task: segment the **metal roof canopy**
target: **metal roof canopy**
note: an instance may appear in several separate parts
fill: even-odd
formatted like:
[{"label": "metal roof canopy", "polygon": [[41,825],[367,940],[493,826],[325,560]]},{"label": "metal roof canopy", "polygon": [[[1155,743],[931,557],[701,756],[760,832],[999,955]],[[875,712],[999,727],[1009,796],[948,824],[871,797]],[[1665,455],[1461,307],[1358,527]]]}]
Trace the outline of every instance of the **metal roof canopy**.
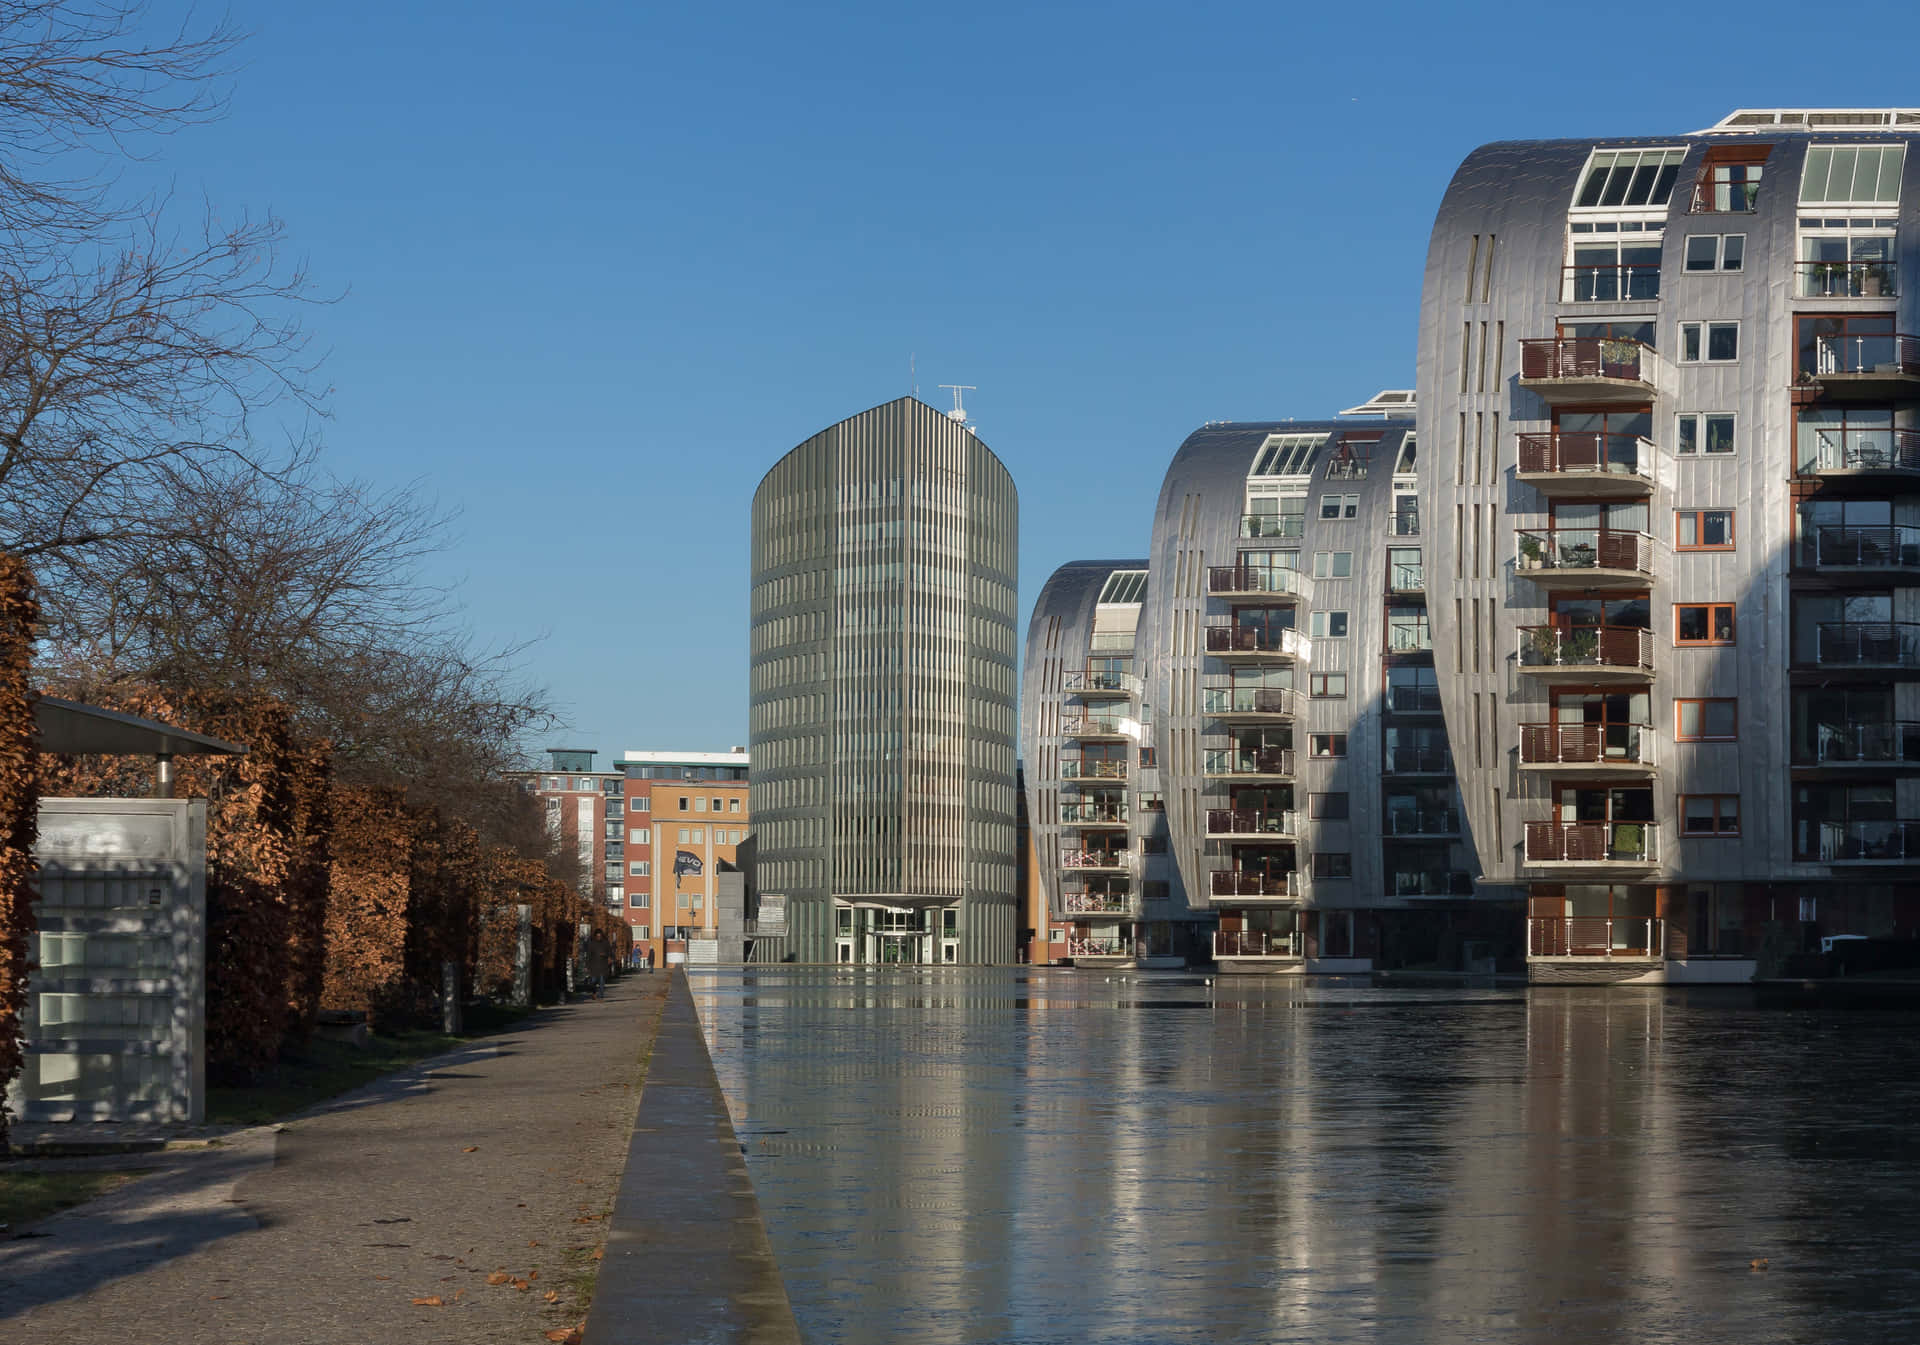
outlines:
[{"label": "metal roof canopy", "polygon": [[92,705],[39,695],[33,701],[39,751],[69,755],[92,754],[150,756],[156,759],[155,797],[170,797],[172,788],[172,757],[196,755],[245,755],[246,747],[153,720]]}]

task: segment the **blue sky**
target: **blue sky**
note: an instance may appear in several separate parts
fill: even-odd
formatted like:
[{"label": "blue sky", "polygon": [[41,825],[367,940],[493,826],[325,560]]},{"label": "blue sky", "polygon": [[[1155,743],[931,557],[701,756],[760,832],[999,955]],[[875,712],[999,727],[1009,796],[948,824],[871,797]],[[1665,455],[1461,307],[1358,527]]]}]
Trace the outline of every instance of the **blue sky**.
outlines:
[{"label": "blue sky", "polygon": [[482,640],[542,637],[528,662],[572,720],[553,740],[600,748],[720,748],[745,741],[747,514],[753,486],[778,455],[827,424],[907,391],[910,354],[929,401],[940,383],[976,384],[967,404],[1022,492],[1022,608],[1064,560],[1140,552],[1166,459],[1203,420],[1320,416],[1411,380],[1419,281],[1435,206],[1460,158],[1486,140],[1693,131],[1740,105],[1920,105],[1906,62],[1920,17],[1896,5],[1813,61],[1800,41],[1819,11],[1758,5],[1687,21],[1521,4],[886,5],[360,2],[300,6],[240,0],[232,15],[253,32],[228,119],[166,140],[156,161],[183,192],[282,215],[319,284],[346,296],[309,316],[336,393],[325,435],[335,470],[388,484],[416,478],[462,515],[459,544],[439,561]]}]

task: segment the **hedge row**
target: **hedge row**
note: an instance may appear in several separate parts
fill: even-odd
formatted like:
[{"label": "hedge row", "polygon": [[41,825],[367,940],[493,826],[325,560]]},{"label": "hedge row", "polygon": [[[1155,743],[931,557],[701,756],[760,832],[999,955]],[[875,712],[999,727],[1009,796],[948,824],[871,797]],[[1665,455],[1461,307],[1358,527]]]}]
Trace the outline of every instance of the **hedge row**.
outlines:
[{"label": "hedge row", "polygon": [[[37,773],[35,767],[35,732],[27,679],[37,609],[28,568],[14,556],[0,554],[0,1099],[25,1062],[21,1018],[25,1007],[30,935],[34,927],[33,849],[36,827]],[[0,1156],[8,1153],[8,1115],[0,1100]]]}]

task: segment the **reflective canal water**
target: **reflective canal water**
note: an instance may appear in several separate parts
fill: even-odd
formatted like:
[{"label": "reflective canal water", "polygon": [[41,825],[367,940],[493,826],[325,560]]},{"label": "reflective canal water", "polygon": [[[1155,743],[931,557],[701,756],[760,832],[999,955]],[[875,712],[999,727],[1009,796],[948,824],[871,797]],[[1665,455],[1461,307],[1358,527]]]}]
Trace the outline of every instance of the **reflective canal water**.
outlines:
[{"label": "reflective canal water", "polygon": [[1824,1342],[1920,1340],[1920,1014],[1762,1011],[1740,991],[1542,989],[1414,992],[1250,979],[1014,969],[695,971],[691,981],[793,1304],[809,1342],[1340,1341]]}]

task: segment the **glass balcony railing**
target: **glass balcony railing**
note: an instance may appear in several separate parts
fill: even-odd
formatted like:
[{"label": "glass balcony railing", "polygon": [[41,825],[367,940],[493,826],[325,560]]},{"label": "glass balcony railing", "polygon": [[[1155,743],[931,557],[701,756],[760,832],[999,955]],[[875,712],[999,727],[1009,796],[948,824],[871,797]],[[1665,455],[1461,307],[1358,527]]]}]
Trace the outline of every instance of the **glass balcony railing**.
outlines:
[{"label": "glass balcony railing", "polygon": [[1292,777],[1295,772],[1295,755],[1292,749],[1273,748],[1251,749],[1207,749],[1203,760],[1204,774],[1217,777],[1256,776]]},{"label": "glass balcony railing", "polygon": [[1310,657],[1311,643],[1305,633],[1295,628],[1267,629],[1256,627],[1212,626],[1206,628],[1206,647],[1208,653],[1218,655],[1266,655],[1303,659]]},{"label": "glass balcony railing", "polygon": [[1213,950],[1215,959],[1228,958],[1288,958],[1297,959],[1303,957],[1303,938],[1299,932],[1248,931],[1217,931],[1213,936]]},{"label": "glass balcony railing", "polygon": [[1241,517],[1239,537],[1246,539],[1276,539],[1299,538],[1304,535],[1304,515],[1246,514]]},{"label": "glass balcony railing", "polygon": [[1626,864],[1651,866],[1657,862],[1657,824],[1650,822],[1561,822],[1546,821],[1526,823],[1525,854],[1527,863],[1580,864]]},{"label": "glass balcony railing", "polygon": [[1650,725],[1579,723],[1528,723],[1520,725],[1520,753],[1523,766],[1587,765],[1617,767],[1651,767],[1654,763],[1655,730]]},{"label": "glass balcony railing", "polygon": [[1432,745],[1393,745],[1385,749],[1384,764],[1386,773],[1398,775],[1425,774],[1452,774],[1455,767],[1449,747]]},{"label": "glass balcony railing", "polygon": [[1911,335],[1885,332],[1848,332],[1814,335],[1809,347],[1803,347],[1799,374],[1815,378],[1848,375],[1885,374],[1906,377],[1920,376],[1920,338]]},{"label": "glass balcony railing", "polygon": [[1060,779],[1065,780],[1126,780],[1128,773],[1128,763],[1124,760],[1098,759],[1094,760],[1076,759],[1061,760],[1059,765]]},{"label": "glass balcony railing", "polygon": [[1123,850],[1079,849],[1065,849],[1060,852],[1060,868],[1071,870],[1124,870],[1129,868],[1131,852]]},{"label": "glass balcony railing", "polygon": [[1214,870],[1209,876],[1209,888],[1211,896],[1270,899],[1298,899],[1304,895],[1305,885],[1296,871],[1273,872],[1235,869]]},{"label": "glass balcony railing", "polygon": [[1394,836],[1450,836],[1460,832],[1460,815],[1454,809],[1437,809],[1389,808],[1386,818],[1388,834]]},{"label": "glass balcony railing", "polygon": [[1586,380],[1597,379],[1646,382],[1646,359],[1652,352],[1641,342],[1628,339],[1558,337],[1520,341],[1522,381],[1543,380]]},{"label": "glass balcony railing", "polygon": [[1312,594],[1312,580],[1297,570],[1240,566],[1217,566],[1208,569],[1208,593],[1214,595],[1240,594],[1260,597],[1310,599]]},{"label": "glass balcony railing", "polygon": [[1821,298],[1840,297],[1891,298],[1897,296],[1897,263],[1885,260],[1864,260],[1860,261],[1803,261],[1796,263],[1797,296]]},{"label": "glass balcony railing", "polygon": [[1803,533],[1798,543],[1801,564],[1815,568],[1846,569],[1920,569],[1920,528],[1898,525],[1875,525],[1846,527],[1815,527]]},{"label": "glass balcony railing", "polygon": [[1462,871],[1439,869],[1422,869],[1413,871],[1395,871],[1389,877],[1391,893],[1399,898],[1470,896],[1474,892],[1470,876]]},{"label": "glass balcony railing", "polygon": [[1423,565],[1401,565],[1397,564],[1390,567],[1389,580],[1389,591],[1396,593],[1419,593],[1425,590]]},{"label": "glass balcony railing", "polygon": [[1920,722],[1882,720],[1837,723],[1827,722],[1814,725],[1815,761],[1822,765],[1877,765],[1920,764]]},{"label": "glass balcony railing", "polygon": [[1644,576],[1653,574],[1656,542],[1648,533],[1595,528],[1519,529],[1516,563],[1518,573],[1602,570],[1625,571]]},{"label": "glass balcony railing", "polygon": [[1292,688],[1270,687],[1229,687],[1225,688],[1205,688],[1204,693],[1204,713],[1214,716],[1249,715],[1296,716],[1299,712],[1299,693]]},{"label": "glass balcony railing", "polygon": [[1920,431],[1876,427],[1853,430],[1814,428],[1804,424],[1800,427],[1797,472],[1803,476],[1832,472],[1920,472]]},{"label": "glass balcony railing", "polygon": [[1632,627],[1573,627],[1537,626],[1519,628],[1519,662],[1523,671],[1544,672],[1567,668],[1601,668],[1650,673],[1653,667],[1653,637],[1649,630]]},{"label": "glass balcony railing", "polygon": [[1836,622],[1819,624],[1816,631],[1816,665],[1824,667],[1920,668],[1920,624],[1904,622]]},{"label": "glass balcony railing", "polygon": [[1206,815],[1206,831],[1208,836],[1241,835],[1255,835],[1277,837],[1291,837],[1297,835],[1299,814],[1295,810],[1267,811],[1240,809],[1209,809]]},{"label": "glass balcony railing", "polygon": [[1620,264],[1571,265],[1565,266],[1561,300],[1568,303],[1657,300],[1660,294],[1661,264],[1657,262]]},{"label": "glass balcony railing", "polygon": [[1824,821],[1819,824],[1819,861],[1829,863],[1872,863],[1920,861],[1920,820],[1897,819],[1871,820],[1854,819],[1846,821]]},{"label": "glass balcony railing", "polygon": [[1123,693],[1127,692],[1127,674],[1115,671],[1096,669],[1070,669],[1063,672],[1062,690],[1069,693]]},{"label": "glass balcony railing", "polygon": [[1117,718],[1090,716],[1065,719],[1061,727],[1061,735],[1065,738],[1110,738],[1126,736]]},{"label": "glass balcony railing", "polygon": [[1064,914],[1071,916],[1115,915],[1125,916],[1133,913],[1133,903],[1131,897],[1125,894],[1079,893],[1063,893],[1061,908]]},{"label": "glass balcony railing", "polygon": [[1590,432],[1532,433],[1517,436],[1517,472],[1530,475],[1594,475],[1651,479],[1655,460],[1653,443],[1641,436]]},{"label": "glass balcony railing", "polygon": [[1389,685],[1386,691],[1386,708],[1390,713],[1411,714],[1424,714],[1439,713],[1442,708],[1438,687],[1425,685]]},{"label": "glass balcony railing", "polygon": [[1529,919],[1529,956],[1534,957],[1659,957],[1665,948],[1665,921],[1648,917],[1607,918],[1602,917],[1550,917]]},{"label": "glass balcony railing", "polygon": [[1060,807],[1061,824],[1065,826],[1114,826],[1129,824],[1129,809],[1124,803],[1102,802],[1061,802]]}]

